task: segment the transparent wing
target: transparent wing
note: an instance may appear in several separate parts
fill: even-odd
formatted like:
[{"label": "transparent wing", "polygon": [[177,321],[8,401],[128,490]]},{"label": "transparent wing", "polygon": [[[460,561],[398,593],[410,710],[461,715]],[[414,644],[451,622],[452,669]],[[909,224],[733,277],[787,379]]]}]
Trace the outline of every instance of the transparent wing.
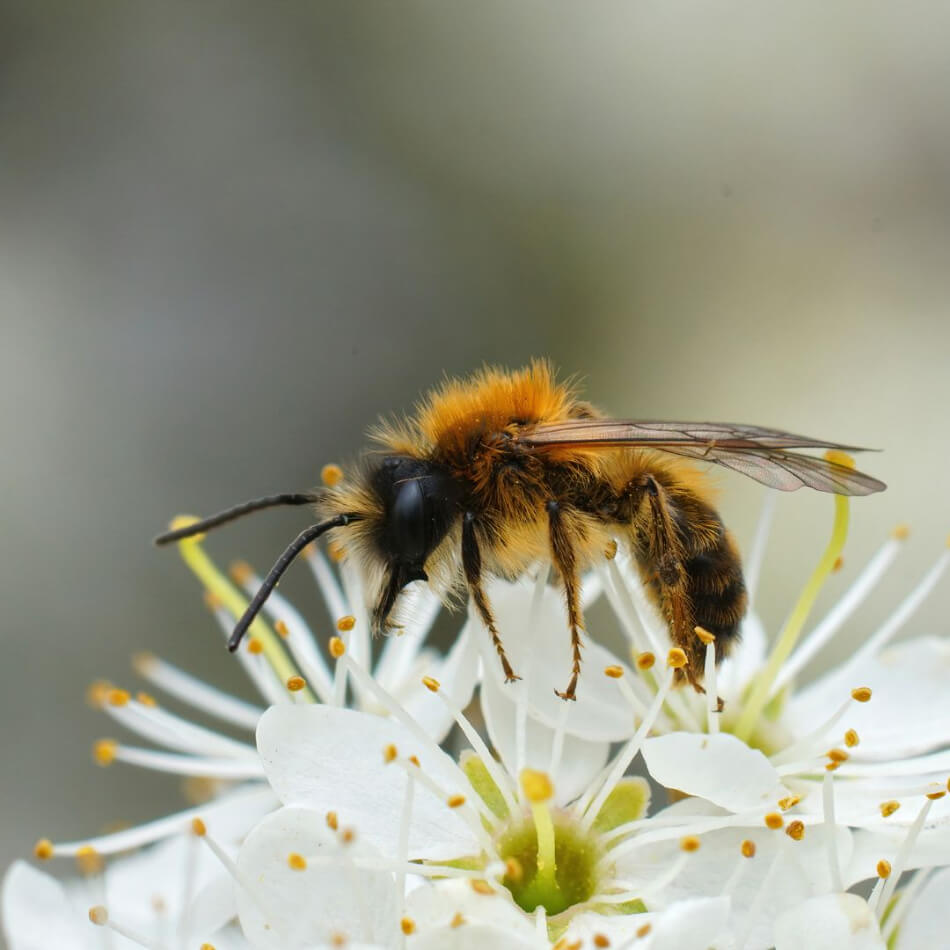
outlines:
[{"label": "transparent wing", "polygon": [[864,495],[885,490],[885,484],[868,475],[833,461],[799,454],[791,450],[803,448],[822,448],[854,452],[863,450],[859,447],[826,441],[761,427],[727,423],[648,422],[606,419],[582,419],[531,427],[518,435],[519,442],[541,449],[563,445],[640,446],[729,468],[770,487],[789,492],[805,486],[821,491],[846,495]]}]

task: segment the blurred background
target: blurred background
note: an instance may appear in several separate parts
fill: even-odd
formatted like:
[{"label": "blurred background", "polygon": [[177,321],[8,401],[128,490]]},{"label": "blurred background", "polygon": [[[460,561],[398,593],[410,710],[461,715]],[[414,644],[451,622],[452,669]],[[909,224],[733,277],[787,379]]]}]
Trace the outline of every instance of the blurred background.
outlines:
[{"label": "blurred background", "polygon": [[[177,782],[117,765],[105,772],[90,763],[91,741],[117,729],[82,701],[86,684],[98,676],[135,688],[128,656],[146,647],[236,693],[251,695],[179,558],[149,542],[176,512],[206,513],[258,494],[312,486],[323,463],[354,458],[377,414],[408,408],[429,384],[491,361],[515,366],[538,354],[585,378],[590,398],[618,415],[753,422],[887,449],[862,464],[891,485],[885,494],[855,501],[845,564],[819,602],[819,615],[899,521],[914,529],[899,563],[837,641],[807,671],[811,676],[870,633],[940,553],[948,531],[950,301],[950,7],[942,3],[486,3],[183,4],[0,2],[0,518],[2,626],[0,867],[29,851],[36,837],[81,838],[113,820],[137,821],[169,812],[180,802]],[[758,602],[771,631],[779,626],[827,539],[832,505],[826,495],[782,496]],[[264,569],[306,519],[292,510],[257,516],[218,534],[207,545],[222,564],[240,555]],[[754,482],[723,476],[723,516],[747,550],[764,494]],[[907,627],[911,633],[946,631],[950,594],[944,584]],[[294,570],[284,588],[321,624],[320,609],[304,569]]]}]

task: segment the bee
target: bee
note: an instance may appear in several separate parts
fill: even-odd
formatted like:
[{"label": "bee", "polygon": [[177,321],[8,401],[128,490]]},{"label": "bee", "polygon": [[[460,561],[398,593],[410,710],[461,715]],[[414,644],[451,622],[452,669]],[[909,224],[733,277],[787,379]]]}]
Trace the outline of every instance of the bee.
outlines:
[{"label": "bee", "polygon": [[885,485],[833,456],[820,458],[798,453],[803,448],[860,451],[853,447],[750,425],[637,421],[609,418],[580,397],[572,382],[559,382],[549,363],[537,361],[515,372],[489,367],[464,380],[448,380],[425,397],[411,417],[381,423],[371,434],[380,449],[367,455],[352,477],[311,492],[274,495],[252,500],[155,539],[161,545],[201,533],[254,511],[277,506],[312,505],[318,519],[284,550],[235,627],[227,646],[233,651],[288,567],[307,546],[324,534],[358,559],[375,600],[369,605],[376,634],[389,631],[400,594],[412,582],[426,582],[445,599],[466,594],[491,638],[507,682],[519,679],[508,659],[485,586],[487,575],[514,579],[539,561],[551,564],[563,591],[573,663],[566,689],[554,691],[564,700],[574,700],[582,663],[581,577],[618,539],[626,545],[653,600],[688,661],[681,676],[700,691],[705,651],[694,632],[697,625],[714,634],[718,661],[736,640],[747,602],[739,553],[711,500],[709,483],[695,462],[723,466],[777,490],[790,491],[803,487],[845,495],[865,495],[883,490]]}]

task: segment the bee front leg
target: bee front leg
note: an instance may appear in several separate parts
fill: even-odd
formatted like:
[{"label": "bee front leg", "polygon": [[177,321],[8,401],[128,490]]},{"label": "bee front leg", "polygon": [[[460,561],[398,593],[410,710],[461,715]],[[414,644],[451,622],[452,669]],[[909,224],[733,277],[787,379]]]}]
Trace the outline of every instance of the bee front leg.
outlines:
[{"label": "bee front leg", "polygon": [[557,501],[552,500],[547,503],[551,554],[553,564],[559,572],[564,588],[571,636],[572,654],[572,674],[567,687],[563,692],[555,690],[558,696],[565,700],[576,700],[576,687],[581,669],[581,654],[582,644],[580,632],[583,626],[580,604],[580,580],[577,569],[575,552],[568,526],[565,522],[563,509]]},{"label": "bee front leg", "polygon": [[481,582],[481,556],[475,531],[475,516],[468,511],[463,517],[462,538],[462,562],[466,580],[473,603],[490,635],[500,661],[507,683],[522,679],[514,671],[508,659],[494,620],[490,605],[484,592]]}]

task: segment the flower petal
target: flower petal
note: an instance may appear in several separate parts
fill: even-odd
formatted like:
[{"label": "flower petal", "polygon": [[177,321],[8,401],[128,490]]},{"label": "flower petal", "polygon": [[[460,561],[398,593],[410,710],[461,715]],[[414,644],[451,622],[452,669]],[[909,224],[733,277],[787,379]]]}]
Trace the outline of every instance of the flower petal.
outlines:
[{"label": "flower petal", "polygon": [[641,946],[646,950],[707,950],[725,930],[728,922],[730,905],[728,898],[717,897],[713,898],[693,898],[679,901],[657,914],[637,915],[636,920],[649,918],[651,928],[647,938]]},{"label": "flower petal", "polygon": [[739,813],[768,807],[786,794],[777,772],[761,751],[749,747],[733,735],[726,733],[711,735],[679,732],[648,739],[643,744],[642,753],[651,777],[665,787],[705,799],[731,811]]},{"label": "flower petal", "polygon": [[2,915],[5,934],[10,950],[48,950],[51,946],[61,950],[83,950],[87,945],[85,934],[89,924],[71,905],[61,884],[50,876],[33,868],[23,861],[17,861],[10,867],[3,881],[2,898]]},{"label": "flower petal", "polygon": [[913,900],[909,909],[898,929],[897,947],[901,950],[913,950],[917,948],[938,947],[946,943],[950,929],[950,901],[946,898],[950,892],[950,867],[939,872],[932,877]]},{"label": "flower petal", "polygon": [[[783,913],[775,922],[775,950],[880,950],[884,950],[886,944],[880,934],[876,919],[863,898],[850,893],[834,893],[811,898]],[[922,947],[927,944],[916,944]]]},{"label": "flower petal", "polygon": [[[402,806],[408,779],[400,765],[384,764],[383,749],[392,743],[402,756],[417,755],[422,771],[446,790],[446,794],[470,794],[469,783],[455,762],[433,744],[426,744],[396,721],[333,706],[272,706],[262,717],[258,727],[258,746],[268,778],[283,803],[301,805],[322,813],[337,811],[341,824],[354,826],[360,835],[386,855],[396,854]],[[417,783],[409,837],[410,858],[455,858],[480,851],[476,837],[460,816],[429,790]]]}]

